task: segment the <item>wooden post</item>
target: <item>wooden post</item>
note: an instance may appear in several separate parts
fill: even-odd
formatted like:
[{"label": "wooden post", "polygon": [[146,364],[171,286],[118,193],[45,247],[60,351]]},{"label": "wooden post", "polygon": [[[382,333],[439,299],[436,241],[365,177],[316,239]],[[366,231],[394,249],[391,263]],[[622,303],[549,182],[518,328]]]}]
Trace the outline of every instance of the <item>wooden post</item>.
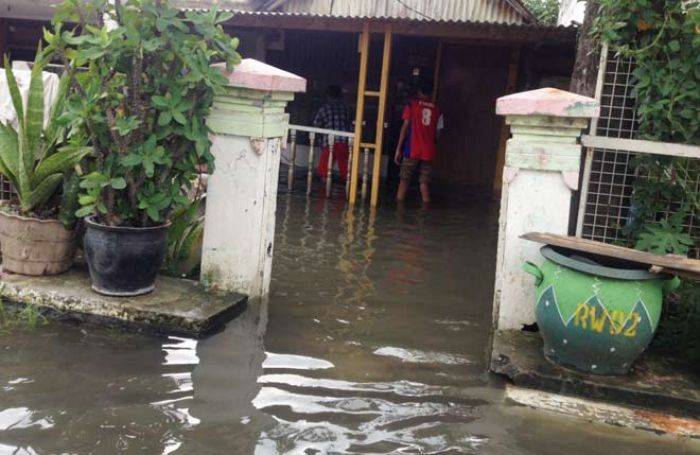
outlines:
[{"label": "wooden post", "polygon": [[288,170],[288,192],[293,190],[295,167],[296,162],[297,142],[297,134],[296,130],[291,130],[290,134],[291,146],[291,163]]},{"label": "wooden post", "polygon": [[349,139],[349,149],[350,151],[348,159],[349,159],[347,173],[345,177],[346,179],[346,186],[345,190],[346,194],[346,198],[349,198],[350,192],[351,177],[352,173],[353,156],[352,151],[354,147],[354,143],[352,139]]},{"label": "wooden post", "polygon": [[384,125],[388,92],[388,84],[390,69],[393,36],[391,26],[388,24],[385,30],[382,68],[377,123],[376,137],[374,153],[374,162],[372,180],[371,206],[376,207],[378,203],[381,172],[381,161],[383,145]]},{"label": "wooden post", "polygon": [[[492,194],[494,198],[499,198],[503,183],[503,171],[505,164],[506,146],[510,132],[510,126],[504,121],[501,128],[497,153],[494,178],[492,187],[493,189]],[[510,94],[514,92],[517,86],[517,77],[520,55],[520,48],[516,47],[511,50],[509,63],[506,89],[505,94]]]},{"label": "wooden post", "polygon": [[369,28],[369,24],[365,23],[359,42],[360,60],[360,64],[358,80],[358,87],[356,111],[355,126],[355,139],[352,152],[352,161],[349,203],[353,206],[356,202],[357,197],[359,160],[364,114],[365,95],[367,78],[367,70],[369,54],[369,45],[370,41]]},{"label": "wooden post", "polygon": [[0,19],[0,68],[4,67],[4,55],[8,52],[7,39],[7,33],[8,25],[6,19]]},{"label": "wooden post", "polygon": [[334,161],[334,156],[335,136],[330,135],[327,136],[329,151],[328,163],[326,179],[326,197],[330,197],[332,188],[333,169]]},{"label": "wooden post", "polygon": [[361,193],[362,201],[366,200],[368,185],[369,161],[369,149],[365,148],[363,155],[364,155],[363,164],[362,188]]},{"label": "wooden post", "polygon": [[311,194],[313,182],[314,158],[315,133],[309,133],[309,146],[308,161],[307,184],[307,190],[306,192],[307,196]]},{"label": "wooden post", "polygon": [[440,39],[437,50],[434,73],[432,98],[433,102],[437,101],[439,90],[439,80],[441,72],[442,59],[443,55],[443,41]]}]

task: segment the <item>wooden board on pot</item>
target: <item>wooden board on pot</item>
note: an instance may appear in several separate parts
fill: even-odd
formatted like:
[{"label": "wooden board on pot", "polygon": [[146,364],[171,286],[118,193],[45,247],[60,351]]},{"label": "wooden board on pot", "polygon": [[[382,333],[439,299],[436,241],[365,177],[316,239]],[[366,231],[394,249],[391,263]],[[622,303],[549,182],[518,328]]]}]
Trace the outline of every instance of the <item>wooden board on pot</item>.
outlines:
[{"label": "wooden board on pot", "polygon": [[538,243],[564,248],[584,253],[592,254],[631,262],[647,266],[654,273],[665,273],[672,274],[695,280],[700,280],[700,260],[690,259],[686,257],[671,255],[662,256],[596,241],[573,237],[546,233],[530,232],[520,238]]}]

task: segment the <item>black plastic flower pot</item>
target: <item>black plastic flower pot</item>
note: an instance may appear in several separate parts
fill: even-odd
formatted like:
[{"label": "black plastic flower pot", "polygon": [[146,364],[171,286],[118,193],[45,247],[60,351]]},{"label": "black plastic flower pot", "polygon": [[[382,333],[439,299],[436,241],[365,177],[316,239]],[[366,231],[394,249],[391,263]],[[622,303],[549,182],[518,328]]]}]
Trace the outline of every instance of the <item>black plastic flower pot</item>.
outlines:
[{"label": "black plastic flower pot", "polygon": [[103,295],[126,297],[146,294],[154,290],[157,276],[165,257],[167,245],[167,234],[170,224],[154,227],[145,228],[105,226],[97,223],[91,218],[87,218],[84,240],[84,252],[92,282],[92,290]]}]

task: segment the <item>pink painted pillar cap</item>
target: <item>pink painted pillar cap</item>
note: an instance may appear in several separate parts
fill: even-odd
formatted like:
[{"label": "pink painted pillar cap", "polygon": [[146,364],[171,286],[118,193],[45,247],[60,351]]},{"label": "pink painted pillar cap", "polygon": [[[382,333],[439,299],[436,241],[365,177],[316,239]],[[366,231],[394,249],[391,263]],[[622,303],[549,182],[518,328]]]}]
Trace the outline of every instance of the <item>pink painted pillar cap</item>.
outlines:
[{"label": "pink painted pillar cap", "polygon": [[590,118],[599,116],[600,109],[599,104],[595,99],[579,95],[566,91],[554,88],[544,88],[535,90],[517,93],[499,98],[496,104],[496,114],[507,116],[542,116],[559,117]]},{"label": "pink painted pillar cap", "polygon": [[242,60],[240,64],[236,66],[230,73],[222,62],[213,66],[219,68],[229,82],[229,86],[269,92],[269,91],[282,92],[306,92],[306,79],[294,74],[251,58],[247,58]]}]

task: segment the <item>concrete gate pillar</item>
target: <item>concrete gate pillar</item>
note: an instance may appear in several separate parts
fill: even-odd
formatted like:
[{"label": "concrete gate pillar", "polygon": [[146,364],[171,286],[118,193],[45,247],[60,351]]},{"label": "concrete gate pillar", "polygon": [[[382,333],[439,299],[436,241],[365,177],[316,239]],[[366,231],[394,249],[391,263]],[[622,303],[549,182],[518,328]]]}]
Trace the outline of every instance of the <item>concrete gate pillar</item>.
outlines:
[{"label": "concrete gate pillar", "polygon": [[251,297],[264,297],[269,291],[274,241],[276,201],[281,148],[288,129],[289,115],[285,113],[286,104],[293,99],[295,92],[303,92],[307,88],[305,79],[252,59],[245,59],[231,72],[222,71],[229,81],[228,87],[216,96],[213,108],[207,123],[212,132],[213,152],[216,167],[208,182],[201,273],[202,281],[219,289],[245,294]]},{"label": "concrete gate pillar", "polygon": [[497,114],[506,116],[506,121],[511,127],[512,138],[507,143],[500,216],[494,304],[494,322],[498,330],[522,329],[523,325],[535,323],[535,289],[531,278],[521,271],[525,261],[539,262],[539,245],[519,239],[521,235],[533,231],[567,235],[568,231],[572,192],[578,190],[581,154],[581,148],[577,140],[591,117],[598,116],[599,106],[594,99],[551,88],[545,88],[501,97],[497,102]]}]

